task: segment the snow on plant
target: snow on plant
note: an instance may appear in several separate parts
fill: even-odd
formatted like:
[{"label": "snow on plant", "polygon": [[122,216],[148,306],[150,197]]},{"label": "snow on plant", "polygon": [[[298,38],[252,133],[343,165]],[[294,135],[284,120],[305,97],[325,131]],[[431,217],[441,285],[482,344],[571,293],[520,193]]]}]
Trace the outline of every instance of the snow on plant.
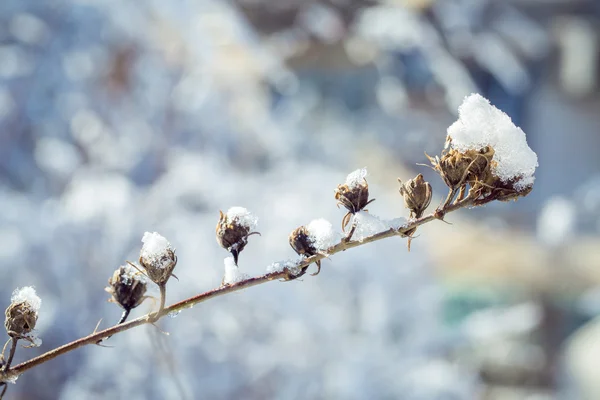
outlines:
[{"label": "snow on plant", "polygon": [[256,229],[258,221],[258,218],[253,214],[243,207],[236,206],[229,208],[226,214],[226,219],[228,223],[236,223],[241,226],[246,227],[250,232]]},{"label": "snow on plant", "polygon": [[225,213],[220,211],[220,217],[216,227],[216,238],[219,245],[231,253],[235,264],[237,265],[239,255],[248,243],[248,237],[255,234],[261,235],[254,231],[257,226],[258,218],[244,207],[232,207]]},{"label": "snow on plant", "polygon": [[140,252],[140,256],[139,261],[141,265],[145,270],[148,277],[159,286],[164,285],[171,275],[174,268],[177,262],[177,258],[171,245],[168,240],[156,232],[145,232],[142,239],[143,246]]},{"label": "snow on plant", "polygon": [[[513,124],[507,115],[490,104],[488,100],[476,93],[466,97],[459,109],[459,119],[448,128],[447,144],[441,156],[428,157],[434,168],[451,190],[443,206],[449,205],[458,192],[457,202],[469,197],[474,205],[482,205],[493,200],[508,201],[526,195],[531,191],[534,180],[533,175],[538,164],[536,154],[528,147],[524,132]],[[467,185],[470,189],[467,197]]]},{"label": "snow on plant", "polygon": [[[340,184],[335,190],[335,198],[338,202],[338,206],[343,205],[348,211],[342,220],[342,230],[345,230],[346,227],[353,215],[365,209],[366,206],[376,199],[369,200],[369,187],[366,180],[367,172],[366,167],[352,172],[348,175],[344,184]],[[347,235],[352,236],[352,232]]]},{"label": "snow on plant", "polygon": [[333,230],[332,224],[328,221],[321,218],[312,221],[306,226],[309,238],[317,251],[326,253],[326,250],[331,247],[336,243],[338,235]]},{"label": "snow on plant", "polygon": [[271,263],[267,266],[266,271],[268,274],[273,273],[277,273],[287,271],[293,275],[297,275],[300,271],[299,266],[301,260],[295,260],[289,259],[287,260],[279,261]]},{"label": "snow on plant", "polygon": [[[42,342],[37,336],[34,330],[38,319],[41,305],[41,300],[32,286],[27,286],[22,288],[14,290],[11,297],[11,302],[5,313],[5,326],[7,333],[10,337],[11,348],[7,357],[4,356],[8,342],[5,345],[2,351],[2,370],[5,371],[10,368],[17,346],[18,340],[26,340],[31,344],[25,347],[37,347],[41,346]],[[18,373],[13,376],[8,377],[0,382],[0,387],[4,387],[0,395],[0,399],[6,389],[6,383],[15,383]]]},{"label": "snow on plant", "polygon": [[235,262],[233,257],[228,257],[224,259],[225,274],[222,283],[224,285],[231,285],[237,283],[246,279],[248,279],[249,276],[240,272],[239,268]]},{"label": "snow on plant", "polygon": [[[327,250],[335,245],[337,240],[338,236],[333,230],[331,223],[324,219],[318,219],[310,222],[308,225],[299,227],[292,232],[289,237],[289,242],[292,248],[300,255],[310,257],[319,254],[327,255]],[[313,275],[317,275],[320,271],[321,267],[320,259],[314,262],[319,270]]]},{"label": "snow on plant", "polygon": [[491,160],[491,173],[505,183],[511,183],[516,191],[523,191],[532,186],[534,181],[534,172],[538,165],[537,154],[528,146],[524,131],[513,124],[509,116],[495,107],[486,99],[478,94],[472,94],[465,98],[459,109],[459,119],[450,126],[447,131],[451,148],[463,153],[470,151],[479,151],[489,146],[493,152]]},{"label": "snow on plant", "polygon": [[[7,318],[5,324],[12,343],[8,360],[0,371],[0,385],[5,385],[27,370],[84,345],[100,343],[115,334],[146,323],[154,323],[165,315],[173,315],[198,303],[248,287],[272,281],[291,281],[303,276],[311,264],[317,264],[316,276],[320,271],[322,258],[390,237],[406,237],[409,243],[418,226],[443,218],[447,213],[466,207],[480,206],[495,200],[513,200],[526,195],[532,190],[537,157],[527,144],[523,131],[513,125],[509,118],[478,94],[467,97],[459,110],[459,120],[448,129],[447,145],[440,155],[428,158],[449,189],[446,200],[430,214],[426,214],[432,198],[431,185],[420,175],[399,184],[404,205],[410,212],[410,219],[398,218],[383,220],[369,213],[365,208],[371,202],[365,168],[354,171],[334,191],[335,200],[348,211],[342,219],[343,236],[334,230],[331,223],[323,219],[317,219],[292,231],[288,238],[289,244],[301,259],[275,262],[268,266],[266,274],[254,277],[241,273],[238,264],[238,256],[248,243],[248,236],[256,234],[257,218],[243,207],[232,207],[224,214],[221,210],[216,229],[217,243],[233,255],[224,259],[224,275],[221,286],[165,307],[166,285],[177,262],[174,249],[166,238],[155,232],[144,234],[139,258],[140,268],[131,263],[116,270],[108,284],[114,301],[127,311],[141,303],[145,297],[146,281],[140,278],[142,273],[159,286],[161,293],[159,311],[126,323],[126,315],[113,327],[93,333],[10,369],[10,363],[15,352],[17,340],[24,339],[36,343],[31,333],[36,323],[41,302],[31,287],[20,289],[14,293],[6,313]],[[351,221],[351,229],[345,229]]]}]

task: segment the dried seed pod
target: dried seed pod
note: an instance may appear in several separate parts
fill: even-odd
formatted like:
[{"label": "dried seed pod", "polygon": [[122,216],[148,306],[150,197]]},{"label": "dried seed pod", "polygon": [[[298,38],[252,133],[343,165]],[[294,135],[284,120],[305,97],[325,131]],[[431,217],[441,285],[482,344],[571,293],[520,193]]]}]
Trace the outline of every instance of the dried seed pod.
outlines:
[{"label": "dried seed pod", "polygon": [[5,327],[9,336],[16,338],[28,340],[35,344],[35,339],[31,334],[36,324],[38,317],[39,309],[41,305],[41,300],[37,295],[33,287],[24,287],[14,291],[11,298],[11,303],[5,312]]},{"label": "dried seed pod", "polygon": [[469,174],[466,180],[470,183],[477,181],[487,181],[492,175],[491,169],[492,165],[492,160],[495,152],[491,146],[486,146],[477,151],[473,150],[470,150],[465,153],[466,157],[471,160],[469,168]]},{"label": "dried seed pod", "polygon": [[366,206],[376,199],[369,200],[369,192],[368,183],[365,178],[367,173],[366,169],[360,169],[348,175],[345,183],[338,186],[335,191],[335,198],[338,202],[338,208],[341,203],[348,211],[342,221],[342,229],[344,230],[350,220],[351,215],[363,210]]},{"label": "dried seed pod", "polygon": [[449,151],[444,151],[441,158],[437,156],[433,158],[426,154],[426,156],[432,164],[434,169],[438,172],[448,187],[452,189],[456,189],[464,185],[468,173],[467,172],[471,161],[465,158],[463,154],[451,148]]},{"label": "dried seed pod", "polygon": [[139,263],[144,269],[147,276],[157,285],[162,286],[168,281],[177,263],[177,258],[174,250],[169,242],[162,236],[156,232],[150,233],[146,231],[142,239],[143,245],[140,252]]},{"label": "dried seed pod", "polygon": [[113,296],[109,301],[116,303],[125,310],[128,311],[140,305],[146,297],[147,284],[146,280],[142,274],[129,265],[118,267],[108,281],[109,286],[104,289]]},{"label": "dried seed pod", "polygon": [[[441,158],[437,156],[433,158],[425,154],[432,164],[434,169],[439,173],[448,187],[452,189],[461,189],[465,187],[468,182],[472,186],[478,183],[484,182],[492,177],[491,171],[492,161],[494,151],[490,146],[486,146],[479,150],[469,150],[462,152],[453,148],[443,151]],[[447,143],[452,143],[449,138]]]},{"label": "dried seed pod", "polygon": [[216,227],[216,238],[219,245],[228,251],[233,255],[235,264],[237,265],[239,254],[244,249],[248,242],[248,236],[255,234],[261,234],[253,231],[256,227],[258,219],[254,216],[243,207],[232,207],[225,213],[220,211],[220,217]]},{"label": "dried seed pod", "polygon": [[404,183],[398,178],[398,180],[401,185],[399,192],[403,196],[406,208],[410,209],[410,218],[420,218],[431,202],[432,194],[432,188],[430,184],[424,180],[422,174],[418,174],[416,177]]},{"label": "dried seed pod", "polygon": [[[290,233],[289,237],[289,241],[290,245],[298,255],[309,257],[318,254],[318,250],[316,247],[308,229],[304,226],[301,226]],[[318,268],[317,274],[320,272],[321,265],[320,260],[315,262]]]}]

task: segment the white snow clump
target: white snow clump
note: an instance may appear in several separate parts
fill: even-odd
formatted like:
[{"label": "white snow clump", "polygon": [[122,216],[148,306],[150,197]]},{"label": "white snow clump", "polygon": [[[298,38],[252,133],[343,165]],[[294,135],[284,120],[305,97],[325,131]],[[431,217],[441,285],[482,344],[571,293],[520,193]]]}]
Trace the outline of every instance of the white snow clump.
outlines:
[{"label": "white snow clump", "polygon": [[169,250],[173,251],[171,244],[162,236],[156,232],[151,233],[149,232],[145,232],[142,239],[143,246],[140,252],[141,257],[151,262],[160,263],[161,268],[164,268],[171,263],[170,259],[164,257],[165,253]]},{"label": "white snow clump", "polygon": [[384,231],[390,229],[390,224],[371,214],[367,212],[363,211],[358,211],[353,217],[352,223],[356,225],[356,229],[353,235],[353,239],[360,241],[363,241],[365,238]]},{"label": "white snow clump", "polygon": [[233,257],[228,257],[224,259],[225,274],[223,280],[223,284],[229,285],[237,283],[244,280],[248,278],[248,275],[240,272],[239,267],[236,265]]},{"label": "white snow clump", "polygon": [[363,169],[358,169],[349,174],[346,179],[346,185],[350,188],[348,189],[353,189],[363,184],[365,179],[367,175],[367,169],[365,168],[361,168]]},{"label": "white snow clump", "polygon": [[300,273],[300,269],[298,266],[301,260],[293,260],[289,259],[289,260],[274,262],[267,266],[266,273],[272,273],[281,272],[287,270],[292,274],[296,275]]},{"label": "white snow clump", "polygon": [[41,299],[36,293],[35,289],[31,286],[27,286],[22,288],[18,288],[13,291],[11,298],[11,303],[18,303],[27,302],[31,309],[38,313],[41,306]]},{"label": "white snow clump", "polygon": [[228,222],[237,221],[238,224],[245,227],[249,229],[249,231],[253,231],[257,228],[258,218],[243,207],[236,206],[228,209],[226,216]]},{"label": "white snow clump", "polygon": [[522,129],[514,125],[509,116],[495,107],[485,98],[478,94],[471,94],[465,98],[459,109],[459,119],[450,126],[447,131],[448,135],[451,139],[451,147],[461,152],[469,150],[479,150],[487,146],[491,146],[494,150],[492,173],[505,183],[515,179],[514,188],[520,191],[533,185],[534,179],[533,175],[538,164],[537,155],[528,146],[525,134]]},{"label": "white snow clump", "polygon": [[323,252],[337,243],[338,238],[339,234],[334,231],[331,223],[323,218],[311,221],[306,227],[309,234],[309,238],[317,251]]}]

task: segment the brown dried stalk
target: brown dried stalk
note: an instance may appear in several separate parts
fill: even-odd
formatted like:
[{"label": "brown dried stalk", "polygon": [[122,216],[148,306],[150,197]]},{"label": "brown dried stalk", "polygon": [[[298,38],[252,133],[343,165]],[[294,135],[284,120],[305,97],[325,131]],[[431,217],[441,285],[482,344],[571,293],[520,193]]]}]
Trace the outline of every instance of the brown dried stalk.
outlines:
[{"label": "brown dried stalk", "polygon": [[[78,339],[40,355],[6,370],[0,371],[0,382],[10,381],[28,370],[86,345],[95,344],[111,336],[144,324],[153,323],[168,314],[190,308],[199,303],[224,295],[254,286],[276,280],[291,280],[298,276],[291,276],[291,271],[285,270],[265,274],[257,277],[249,278],[234,284],[222,286],[197,295],[166,307],[161,307],[160,311],[150,313],[128,322],[122,323]],[[447,205],[428,215],[411,221],[406,225],[397,230],[392,228],[367,237],[360,241],[354,240],[347,241],[343,240],[327,250],[329,256],[346,250],[387,238],[398,236],[405,237],[406,233],[421,225],[430,222],[458,209],[474,205],[474,196],[470,195],[463,199]],[[298,265],[298,269],[304,273],[309,265],[325,258],[326,254],[318,254],[304,259]]]}]

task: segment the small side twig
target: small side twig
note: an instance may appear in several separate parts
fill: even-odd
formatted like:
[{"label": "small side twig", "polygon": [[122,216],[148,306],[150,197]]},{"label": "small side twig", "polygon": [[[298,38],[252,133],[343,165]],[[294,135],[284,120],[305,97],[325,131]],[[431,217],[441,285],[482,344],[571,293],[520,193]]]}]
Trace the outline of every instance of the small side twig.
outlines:
[{"label": "small side twig", "polygon": [[3,371],[7,371],[9,369],[13,359],[16,351],[17,345],[19,339],[15,337],[11,337],[11,345],[8,358],[3,368]]},{"label": "small side twig", "polygon": [[160,296],[160,301],[159,310],[154,314],[150,314],[149,317],[150,322],[154,323],[155,322],[160,318],[165,308],[166,296],[166,283],[164,284],[157,285],[159,286]]}]

